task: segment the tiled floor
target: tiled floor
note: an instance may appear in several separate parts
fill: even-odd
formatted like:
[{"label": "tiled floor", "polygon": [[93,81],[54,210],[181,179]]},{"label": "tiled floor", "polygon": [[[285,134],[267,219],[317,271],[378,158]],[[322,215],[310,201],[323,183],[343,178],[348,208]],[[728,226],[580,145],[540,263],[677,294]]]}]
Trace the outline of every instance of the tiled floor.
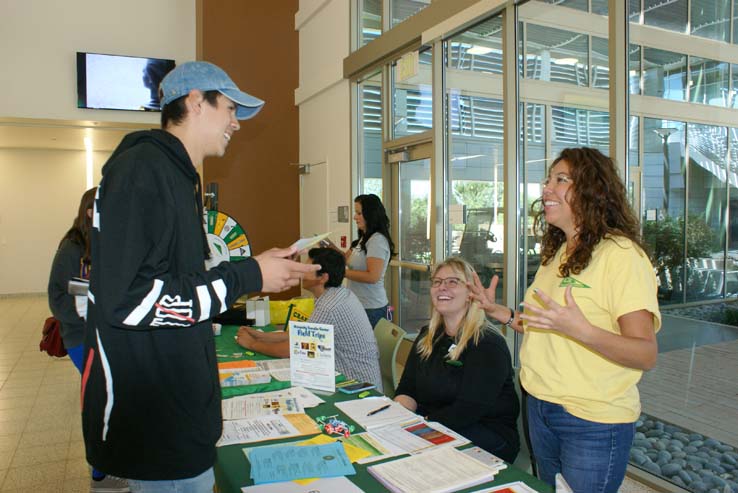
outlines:
[{"label": "tiled floor", "polygon": [[45,297],[39,296],[0,298],[0,400],[0,492],[87,492],[89,488],[89,472],[84,456],[79,409],[79,374],[68,358],[57,359],[40,352],[38,348],[41,326],[48,313]]},{"label": "tiled floor", "polygon": [[[38,350],[42,322],[49,314],[45,296],[20,296],[16,297],[0,297],[0,492],[49,493],[89,492],[89,468],[85,461],[79,412],[79,373],[68,358],[52,358]],[[650,493],[654,491],[628,479],[621,489],[621,493]]]}]

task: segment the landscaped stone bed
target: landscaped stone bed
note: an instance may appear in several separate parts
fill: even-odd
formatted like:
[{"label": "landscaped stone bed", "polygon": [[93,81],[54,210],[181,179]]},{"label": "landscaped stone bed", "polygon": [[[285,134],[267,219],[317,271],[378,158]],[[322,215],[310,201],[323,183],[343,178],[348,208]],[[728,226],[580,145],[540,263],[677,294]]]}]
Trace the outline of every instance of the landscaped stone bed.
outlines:
[{"label": "landscaped stone bed", "polygon": [[630,455],[631,463],[656,475],[663,477],[680,486],[697,493],[738,493],[738,454],[735,447],[658,419],[643,413],[636,424],[636,433]]},{"label": "landscaped stone bed", "polygon": [[732,300],[731,302],[707,304],[696,306],[677,308],[662,307],[662,312],[667,314],[679,316],[728,325],[738,326],[738,302]]}]

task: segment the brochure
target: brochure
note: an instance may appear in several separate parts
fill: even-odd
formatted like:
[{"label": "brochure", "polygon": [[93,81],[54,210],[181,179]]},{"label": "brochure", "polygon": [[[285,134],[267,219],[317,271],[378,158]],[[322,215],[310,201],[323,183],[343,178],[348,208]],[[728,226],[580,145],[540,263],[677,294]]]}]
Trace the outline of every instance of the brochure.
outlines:
[{"label": "brochure", "polygon": [[316,434],[320,433],[320,429],[312,419],[305,414],[291,414],[287,415],[276,415],[262,416],[250,419],[232,420],[223,421],[223,430],[221,438],[216,445],[217,447],[241,443],[248,443]]},{"label": "brochure", "polygon": [[289,326],[289,333],[291,380],[292,386],[301,386],[331,393],[335,392],[335,363],[334,340],[334,329],[332,325],[290,321]]},{"label": "brochure", "polygon": [[280,447],[259,447],[252,450],[249,455],[249,460],[251,464],[251,475],[255,484],[259,484],[308,478],[335,477],[355,474],[355,470],[346,454],[342,445],[336,442],[327,444],[298,446],[288,445]]}]

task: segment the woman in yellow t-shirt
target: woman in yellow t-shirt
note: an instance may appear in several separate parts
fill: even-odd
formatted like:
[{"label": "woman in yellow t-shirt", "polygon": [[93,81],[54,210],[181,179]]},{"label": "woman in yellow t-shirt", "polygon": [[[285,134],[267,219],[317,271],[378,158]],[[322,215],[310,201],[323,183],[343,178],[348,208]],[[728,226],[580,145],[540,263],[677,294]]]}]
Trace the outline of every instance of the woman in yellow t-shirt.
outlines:
[{"label": "woman in yellow t-shirt", "polygon": [[638,220],[628,204],[626,190],[611,159],[593,148],[564,149],[553,163],[543,184],[542,196],[534,205],[535,229],[542,232],[541,266],[525,297],[523,314],[494,303],[495,278],[485,291],[477,278],[472,289],[488,315],[524,334],[521,350],[521,385],[529,393],[527,405],[531,443],[541,479],[553,485],[555,473],[561,473],[576,492],[617,492],[623,479],[635,430],[634,424],[640,413],[640,401],[636,385],[644,371],[654,367],[657,356],[656,332],[661,326],[655,274],[641,242]]}]

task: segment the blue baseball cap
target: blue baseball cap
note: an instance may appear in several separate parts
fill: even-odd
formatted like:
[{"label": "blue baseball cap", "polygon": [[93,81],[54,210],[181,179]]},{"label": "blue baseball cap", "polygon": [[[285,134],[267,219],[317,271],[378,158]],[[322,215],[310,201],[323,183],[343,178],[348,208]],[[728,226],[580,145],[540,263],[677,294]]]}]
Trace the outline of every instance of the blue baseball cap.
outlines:
[{"label": "blue baseball cap", "polygon": [[212,63],[201,61],[191,61],[177,66],[165,76],[160,85],[160,95],[162,108],[174,100],[187,95],[192,90],[207,91],[216,90],[237,104],[236,115],[237,120],[246,120],[256,115],[264,105],[264,101],[241,91],[225,72],[220,68]]}]

